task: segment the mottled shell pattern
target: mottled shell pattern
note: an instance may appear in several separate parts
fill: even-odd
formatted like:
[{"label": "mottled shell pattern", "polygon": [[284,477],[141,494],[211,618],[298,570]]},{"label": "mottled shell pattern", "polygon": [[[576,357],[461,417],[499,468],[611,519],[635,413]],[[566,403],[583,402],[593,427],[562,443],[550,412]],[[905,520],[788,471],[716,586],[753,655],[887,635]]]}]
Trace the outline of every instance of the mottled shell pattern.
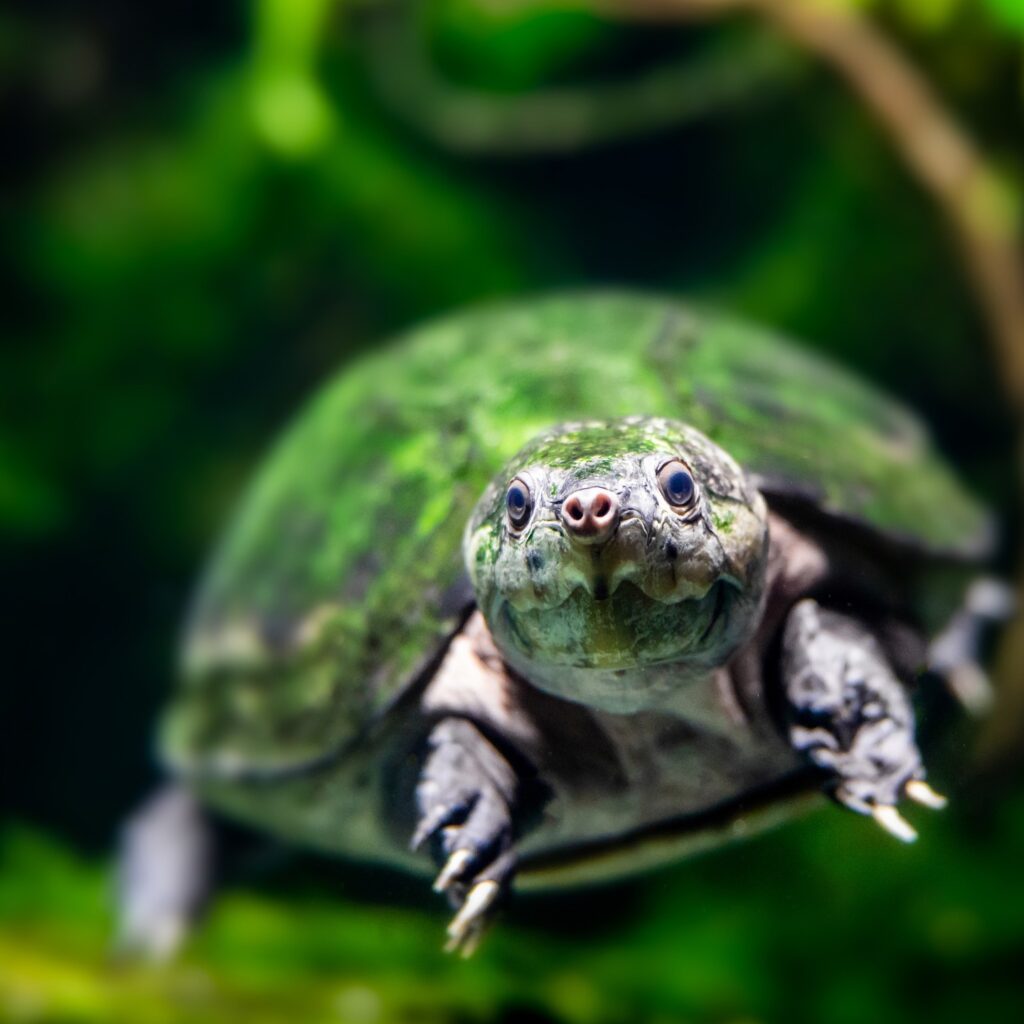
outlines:
[{"label": "mottled shell pattern", "polygon": [[[827,529],[852,525],[936,569],[985,549],[988,520],[937,455],[919,421],[895,402],[843,370],[767,331],[663,298],[616,292],[557,296],[471,311],[427,325],[349,364],[303,411],[264,463],[213,559],[195,601],[185,637],[181,682],[161,729],[160,750],[170,769],[196,778],[275,777],[341,756],[425,678],[474,604],[462,557],[462,536],[480,496],[524,444],[560,424],[641,416],[688,424],[735,460],[768,500],[797,499]],[[923,618],[949,614],[945,591],[929,582],[920,588]]]}]

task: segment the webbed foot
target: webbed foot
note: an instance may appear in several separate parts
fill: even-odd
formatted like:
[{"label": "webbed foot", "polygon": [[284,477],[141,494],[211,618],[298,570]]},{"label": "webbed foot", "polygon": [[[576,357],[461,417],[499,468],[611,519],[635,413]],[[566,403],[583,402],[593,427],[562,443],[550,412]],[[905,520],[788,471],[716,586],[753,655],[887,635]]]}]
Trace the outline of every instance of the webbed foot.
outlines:
[{"label": "webbed foot", "polygon": [[430,839],[441,869],[434,883],[434,891],[446,894],[457,912],[448,928],[446,949],[468,956],[474,951],[500,905],[508,894],[517,864],[513,843],[515,836],[515,810],[519,801],[520,782],[517,773],[503,756],[468,719],[446,718],[430,733],[427,756],[416,791],[419,819],[412,841],[414,850]]},{"label": "webbed foot", "polygon": [[897,809],[904,797],[935,810],[944,807],[947,801],[929,786],[914,735],[914,716],[908,693],[892,669],[881,646],[870,631],[858,621],[822,608],[810,599],[798,603],[789,614],[783,638],[782,672],[791,718],[789,733],[792,745],[829,773],[828,791],[839,803],[858,813],[870,815],[881,828],[903,842],[914,842],[918,834]]}]

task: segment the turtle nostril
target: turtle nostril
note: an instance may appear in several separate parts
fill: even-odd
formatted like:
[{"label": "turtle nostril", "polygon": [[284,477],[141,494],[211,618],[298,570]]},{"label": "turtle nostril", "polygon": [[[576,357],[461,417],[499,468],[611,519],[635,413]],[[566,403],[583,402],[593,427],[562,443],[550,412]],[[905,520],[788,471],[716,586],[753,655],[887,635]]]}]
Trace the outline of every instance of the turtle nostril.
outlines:
[{"label": "turtle nostril", "polygon": [[601,488],[594,487],[581,490],[565,499],[562,508],[563,521],[573,535],[590,543],[606,539],[614,530],[618,520],[619,506],[616,497],[608,491]]},{"label": "turtle nostril", "polygon": [[577,497],[573,496],[568,499],[563,506],[564,512],[569,518],[575,522],[580,522],[584,517],[584,509],[582,503]]}]

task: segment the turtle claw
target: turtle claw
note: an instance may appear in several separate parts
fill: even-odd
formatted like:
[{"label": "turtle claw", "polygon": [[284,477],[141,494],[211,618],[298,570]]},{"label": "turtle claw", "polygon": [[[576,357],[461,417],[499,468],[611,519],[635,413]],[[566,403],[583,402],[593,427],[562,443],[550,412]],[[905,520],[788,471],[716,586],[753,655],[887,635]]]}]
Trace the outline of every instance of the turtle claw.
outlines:
[{"label": "turtle claw", "polygon": [[944,809],[948,803],[947,798],[934,790],[922,779],[913,779],[906,784],[905,789],[906,796],[917,803],[935,810]]},{"label": "turtle claw", "polygon": [[[914,716],[909,697],[874,635],[864,625],[804,600],[791,612],[784,639],[783,667],[793,718],[790,728],[790,743],[830,776],[825,787],[838,802],[861,815],[870,815],[882,829],[906,844],[916,840],[917,832],[896,807],[905,798],[933,809],[942,809],[947,801],[924,781],[925,772],[914,735]],[[997,603],[994,596],[983,594],[991,611]]]},{"label": "turtle claw", "polygon": [[463,959],[469,959],[478,949],[483,937],[484,931],[483,927],[476,927],[464,939],[457,941],[450,937],[444,946],[444,952],[450,954],[458,952]]},{"label": "turtle claw", "polygon": [[[871,816],[878,825],[888,833],[904,843],[913,843],[918,837],[917,831],[902,815],[894,804],[860,799],[842,791],[843,787],[835,795],[841,804],[858,813]],[[941,810],[949,804],[947,798],[937,792],[921,778],[913,778],[904,784],[903,793],[907,798],[921,805],[934,810]]]},{"label": "turtle claw", "polygon": [[473,852],[465,848],[459,848],[451,854],[433,884],[433,891],[437,893],[444,893],[462,874],[474,858]]},{"label": "turtle claw", "polygon": [[465,885],[452,887],[449,891],[449,898],[460,907],[447,929],[446,952],[459,952],[464,958],[473,954],[482,939],[498,908],[508,894],[518,861],[514,850],[509,849],[477,873],[472,881]]},{"label": "turtle claw", "polygon": [[905,820],[894,805],[875,805],[871,810],[871,815],[877,824],[897,839],[905,843],[913,843],[918,837],[918,832]]},{"label": "turtle claw", "polygon": [[487,926],[489,913],[501,894],[502,886],[497,880],[486,879],[473,885],[467,894],[458,912],[448,927],[445,951],[450,953],[458,951],[464,957],[469,957],[477,948]]},{"label": "turtle claw", "polygon": [[507,894],[517,866],[517,856],[511,845],[510,833],[503,827],[485,841],[473,843],[470,817],[465,828],[452,829],[459,834],[454,842],[470,842],[469,846],[460,845],[449,855],[433,885],[433,891],[447,895],[452,906],[458,908],[447,930],[446,952],[456,952],[467,958],[477,948],[502,898]]},{"label": "turtle claw", "polygon": [[412,840],[413,850],[430,838],[435,859],[441,865],[432,890],[446,895],[457,912],[448,929],[448,949],[469,955],[479,943],[502,895],[507,892],[518,862],[513,847],[515,810],[519,805],[519,778],[503,756],[469,721],[454,718],[442,720],[431,733],[428,753],[415,794],[420,816]]}]

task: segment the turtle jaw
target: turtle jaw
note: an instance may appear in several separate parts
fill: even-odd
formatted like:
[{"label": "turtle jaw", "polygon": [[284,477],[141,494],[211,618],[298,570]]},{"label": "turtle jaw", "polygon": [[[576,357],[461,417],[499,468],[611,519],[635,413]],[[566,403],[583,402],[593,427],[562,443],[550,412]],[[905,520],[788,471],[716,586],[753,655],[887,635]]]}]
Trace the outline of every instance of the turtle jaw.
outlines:
[{"label": "turtle jaw", "polygon": [[712,584],[702,596],[670,602],[659,601],[628,580],[623,582],[607,597],[599,600],[583,586],[575,588],[565,601],[552,608],[519,609],[500,597],[486,613],[497,646],[516,671],[533,684],[559,697],[622,714],[660,706],[690,678],[700,677],[724,663],[744,639],[753,603],[750,594],[725,577]]},{"label": "turtle jaw", "polygon": [[674,601],[658,600],[630,581],[623,581],[606,595],[584,586],[575,587],[561,603],[548,607],[519,607],[500,595],[485,612],[499,645],[515,659],[563,668],[625,670],[651,665],[665,665],[720,656],[721,640],[729,634],[733,608],[749,602],[733,580],[719,579],[701,595]]}]

